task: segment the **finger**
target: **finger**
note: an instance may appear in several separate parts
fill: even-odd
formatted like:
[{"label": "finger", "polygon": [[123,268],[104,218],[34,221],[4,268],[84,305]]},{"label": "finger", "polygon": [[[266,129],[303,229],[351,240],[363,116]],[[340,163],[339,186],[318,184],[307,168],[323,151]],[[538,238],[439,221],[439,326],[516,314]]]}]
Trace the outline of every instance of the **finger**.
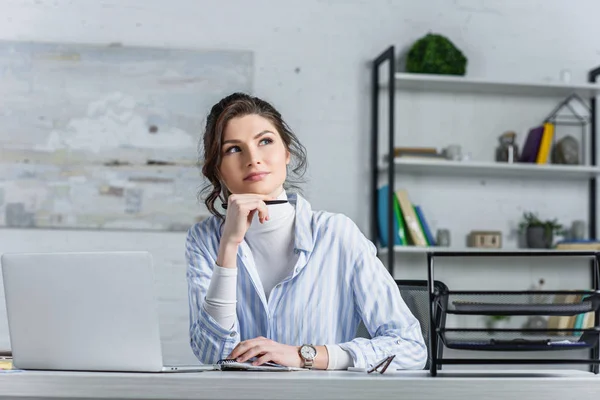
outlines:
[{"label": "finger", "polygon": [[258,366],[264,364],[264,363],[273,361],[273,355],[271,352],[267,352],[258,358],[252,363],[253,365]]},{"label": "finger", "polygon": [[268,220],[269,220],[269,214],[268,209],[264,201],[260,200],[258,203],[258,206],[259,218],[262,224],[263,223]]},{"label": "finger", "polygon": [[250,348],[244,353],[235,359],[239,362],[244,362],[254,357],[262,355],[268,352],[268,349],[263,345],[257,345],[255,346]]},{"label": "finger", "polygon": [[261,338],[255,338],[240,342],[232,351],[228,357],[228,358],[232,359],[238,357],[245,352],[250,348],[255,346],[263,341],[264,338],[260,337]]},{"label": "finger", "polygon": [[258,212],[259,222],[263,223],[269,219],[269,214],[267,206],[263,200],[255,199],[249,200],[240,200],[240,203],[238,205],[240,212],[241,213],[248,216],[248,222],[251,222],[256,212]]}]

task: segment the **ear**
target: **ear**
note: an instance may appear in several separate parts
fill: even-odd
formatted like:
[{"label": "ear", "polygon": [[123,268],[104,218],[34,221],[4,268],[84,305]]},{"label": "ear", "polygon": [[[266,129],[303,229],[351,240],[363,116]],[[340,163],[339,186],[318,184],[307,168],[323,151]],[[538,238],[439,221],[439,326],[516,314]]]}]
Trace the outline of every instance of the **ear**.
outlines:
[{"label": "ear", "polygon": [[286,165],[290,165],[289,164],[291,161],[291,155],[289,151],[290,150],[286,150]]}]

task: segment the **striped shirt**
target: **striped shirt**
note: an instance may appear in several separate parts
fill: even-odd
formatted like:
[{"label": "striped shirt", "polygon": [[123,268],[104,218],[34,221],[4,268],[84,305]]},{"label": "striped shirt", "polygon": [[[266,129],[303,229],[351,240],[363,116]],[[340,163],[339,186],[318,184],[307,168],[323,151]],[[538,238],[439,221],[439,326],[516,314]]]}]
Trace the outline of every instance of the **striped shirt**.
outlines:
[{"label": "striped shirt", "polygon": [[[387,356],[395,354],[391,367],[402,369],[423,369],[426,363],[427,351],[418,321],[412,314],[403,300],[393,278],[377,257],[375,247],[349,218],[344,215],[312,210],[309,203],[299,194],[289,194],[288,201],[297,208],[294,232],[294,251],[299,257],[291,275],[274,287],[267,302],[249,245],[243,240],[238,249],[237,267],[238,273],[236,320],[231,330],[225,329],[205,311],[203,304],[216,261],[222,229],[220,220],[213,216],[193,226],[187,234],[186,249],[191,348],[201,363],[213,363],[228,356],[238,342],[262,336],[280,343],[298,346],[305,344],[324,345],[337,344],[352,356],[355,367],[369,367]],[[362,320],[372,339],[355,337],[358,326]]]}]

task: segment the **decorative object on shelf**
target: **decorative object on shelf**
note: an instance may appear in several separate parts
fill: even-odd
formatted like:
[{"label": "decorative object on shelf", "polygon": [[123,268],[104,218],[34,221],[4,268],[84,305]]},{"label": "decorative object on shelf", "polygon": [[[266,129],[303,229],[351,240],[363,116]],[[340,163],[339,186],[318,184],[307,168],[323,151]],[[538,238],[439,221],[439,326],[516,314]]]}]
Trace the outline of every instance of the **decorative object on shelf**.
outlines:
[{"label": "decorative object on shelf", "polygon": [[[562,130],[568,127],[580,127],[581,143],[578,143],[575,138],[567,139],[570,136],[565,136],[566,142],[562,139],[558,141],[552,150],[552,162],[563,164],[575,164],[572,160],[576,158],[576,164],[585,164],[585,148],[586,130],[591,118],[591,108],[586,101],[581,98],[577,93],[573,93],[560,102],[545,119],[545,123],[551,123],[555,128],[554,137],[562,136]],[[574,144],[578,150],[576,154],[572,148]],[[561,143],[560,148],[557,146]]]},{"label": "decorative object on shelf", "polygon": [[447,229],[438,229],[436,233],[436,242],[437,246],[444,247],[449,247],[451,243],[450,231]]},{"label": "decorative object on shelf", "polygon": [[413,73],[451,75],[465,75],[467,63],[467,59],[464,55],[449,39],[442,35],[438,34],[429,33],[415,42],[411,47],[408,53],[406,63],[406,71]]},{"label": "decorative object on shelf", "polygon": [[562,82],[567,84],[571,82],[571,71],[568,69],[564,69],[560,71],[560,79]]},{"label": "decorative object on shelf", "polygon": [[[527,291],[529,292],[528,297],[528,304],[548,304],[551,300],[551,295],[541,292],[545,290],[544,289],[545,280],[542,277],[537,283],[530,286]],[[523,325],[521,329],[542,330],[547,328],[547,318],[542,316],[536,315],[532,315],[527,318],[525,323]],[[523,332],[526,333],[530,333],[534,335],[537,333],[535,332]]]},{"label": "decorative object on shelf", "polygon": [[445,158],[455,161],[460,161],[462,158],[462,149],[460,145],[456,144],[452,144],[444,148],[442,152]]},{"label": "decorative object on shelf", "polygon": [[527,247],[532,248],[552,248],[555,233],[562,234],[563,232],[563,226],[558,223],[556,219],[543,221],[538,218],[537,214],[530,212],[525,212],[523,215],[523,219],[519,226],[520,230],[525,232]]},{"label": "decorative object on shelf", "polygon": [[529,304],[542,304],[550,302],[550,295],[546,293],[535,293],[540,292],[544,290],[543,285],[544,287],[545,281],[543,278],[540,278],[537,284],[533,284],[528,288],[528,292],[531,292],[528,296],[528,300]]},{"label": "decorative object on shelf", "polygon": [[[442,153],[438,152],[436,148],[432,147],[394,147],[394,157],[406,159],[406,158],[417,159],[445,159],[445,157]],[[384,160],[387,161],[387,155]]]},{"label": "decorative object on shelf", "polygon": [[507,329],[510,319],[511,315],[491,315],[485,317],[485,325],[488,330],[503,329]]},{"label": "decorative object on shelf", "polygon": [[586,236],[586,232],[585,230],[586,228],[585,221],[581,220],[576,220],[572,222],[572,223],[570,231],[569,239],[575,241],[579,241],[584,240]]},{"label": "decorative object on shelf", "polygon": [[552,163],[557,164],[561,164],[576,165],[580,164],[579,144],[577,140],[572,135],[567,135],[558,141],[555,145],[552,152]]},{"label": "decorative object on shelf", "polygon": [[471,231],[468,237],[468,247],[485,248],[501,248],[502,244],[502,233],[499,231]]},{"label": "decorative object on shelf", "polygon": [[[525,320],[527,321],[523,324],[522,329],[533,330],[543,330],[547,328],[547,319],[541,316],[530,316]],[[523,332],[526,333],[530,333],[535,335],[538,332]]]},{"label": "decorative object on shelf", "polygon": [[516,133],[513,131],[508,131],[499,136],[499,140],[500,144],[496,149],[496,156],[495,158],[497,162],[503,162],[512,163],[516,161],[519,157],[518,150],[518,146],[516,143]]}]

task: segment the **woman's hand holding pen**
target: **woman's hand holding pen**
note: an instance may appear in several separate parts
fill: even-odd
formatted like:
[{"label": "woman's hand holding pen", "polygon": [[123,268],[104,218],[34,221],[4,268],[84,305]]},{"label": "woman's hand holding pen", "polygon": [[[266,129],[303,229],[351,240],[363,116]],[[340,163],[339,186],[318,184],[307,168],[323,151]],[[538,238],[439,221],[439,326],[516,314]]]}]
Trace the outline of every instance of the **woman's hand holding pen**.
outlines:
[{"label": "woman's hand holding pen", "polygon": [[267,206],[264,201],[272,198],[268,195],[248,194],[233,194],[228,197],[227,211],[217,259],[217,265],[226,268],[236,268],[237,249],[239,245],[243,240],[245,235],[251,224],[254,215],[258,212],[259,219],[261,223],[269,219]]}]

